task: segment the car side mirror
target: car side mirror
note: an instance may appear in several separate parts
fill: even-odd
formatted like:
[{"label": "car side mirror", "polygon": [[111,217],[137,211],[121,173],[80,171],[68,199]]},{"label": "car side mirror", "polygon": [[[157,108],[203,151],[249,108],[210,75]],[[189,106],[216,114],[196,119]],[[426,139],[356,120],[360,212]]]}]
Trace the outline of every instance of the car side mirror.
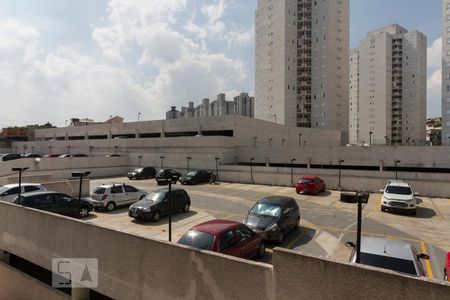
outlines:
[{"label": "car side mirror", "polygon": [[430,259],[429,255],[422,253],[418,255],[418,257],[419,259],[428,260]]},{"label": "car side mirror", "polygon": [[345,246],[349,248],[354,248],[352,249],[356,248],[356,246],[353,242],[347,242],[346,241]]}]

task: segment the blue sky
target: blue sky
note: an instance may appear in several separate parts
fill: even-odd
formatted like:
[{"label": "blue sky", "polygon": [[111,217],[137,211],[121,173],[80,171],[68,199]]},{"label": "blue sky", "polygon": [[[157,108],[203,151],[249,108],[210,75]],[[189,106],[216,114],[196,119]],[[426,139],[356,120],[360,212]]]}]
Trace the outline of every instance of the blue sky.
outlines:
[{"label": "blue sky", "polygon": [[[0,112],[0,126],[49,122],[62,126],[70,117],[91,118],[104,121],[112,114],[122,115],[128,121],[136,120],[138,111],[142,113],[142,119],[161,119],[171,105],[186,105],[189,100],[198,103],[204,96],[214,99],[218,93],[225,92],[229,100],[241,91],[254,93],[254,14],[257,0],[35,0],[0,0],[0,98],[4,107]],[[429,53],[429,116],[440,115],[440,45],[438,40],[441,34],[440,24],[441,0],[351,0],[351,46],[355,47],[367,32],[395,22],[410,30],[417,29],[428,35]]]}]

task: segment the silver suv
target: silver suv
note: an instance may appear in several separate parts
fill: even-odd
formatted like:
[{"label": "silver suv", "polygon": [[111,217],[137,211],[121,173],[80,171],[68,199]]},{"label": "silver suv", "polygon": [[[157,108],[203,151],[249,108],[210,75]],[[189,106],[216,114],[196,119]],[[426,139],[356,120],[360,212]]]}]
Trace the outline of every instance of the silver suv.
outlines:
[{"label": "silver suv", "polygon": [[390,180],[384,189],[379,191],[383,192],[381,207],[381,211],[401,211],[405,212],[416,215],[416,200],[415,195],[417,195],[409,184],[403,181],[397,180]]},{"label": "silver suv", "polygon": [[[1,201],[12,202],[14,199],[19,193],[19,185],[17,184],[9,184],[1,187],[0,188],[0,199]],[[22,183],[21,186],[21,193],[35,192],[40,191],[47,191],[47,189],[40,184],[34,183]]]},{"label": "silver suv", "polygon": [[89,200],[91,202],[95,209],[105,209],[109,211],[113,211],[116,207],[120,206],[127,205],[134,203],[144,198],[148,193],[145,191],[140,190],[132,186],[124,184],[106,184],[97,187],[94,189]]}]

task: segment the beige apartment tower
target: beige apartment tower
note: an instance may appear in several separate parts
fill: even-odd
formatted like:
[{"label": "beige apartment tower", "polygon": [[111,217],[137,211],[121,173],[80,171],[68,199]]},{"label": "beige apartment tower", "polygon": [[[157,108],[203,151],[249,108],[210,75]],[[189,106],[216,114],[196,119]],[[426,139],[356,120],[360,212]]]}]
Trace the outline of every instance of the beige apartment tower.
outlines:
[{"label": "beige apartment tower", "polygon": [[443,9],[442,18],[442,64],[443,62],[442,71],[442,136],[442,145],[450,146],[450,0],[442,0]]},{"label": "beige apartment tower", "polygon": [[256,13],[256,35],[255,114],[257,118],[289,126],[334,129],[341,130],[348,139],[349,113],[348,105],[349,101],[348,87],[349,31],[349,0],[258,0],[258,7]]},{"label": "beige apartment tower", "polygon": [[427,67],[427,39],[425,35],[417,31],[410,32],[396,24],[388,26],[368,33],[367,37],[360,41],[359,47],[350,51],[350,79],[349,83],[350,95],[350,143],[354,144],[403,145],[426,145],[426,99]]}]

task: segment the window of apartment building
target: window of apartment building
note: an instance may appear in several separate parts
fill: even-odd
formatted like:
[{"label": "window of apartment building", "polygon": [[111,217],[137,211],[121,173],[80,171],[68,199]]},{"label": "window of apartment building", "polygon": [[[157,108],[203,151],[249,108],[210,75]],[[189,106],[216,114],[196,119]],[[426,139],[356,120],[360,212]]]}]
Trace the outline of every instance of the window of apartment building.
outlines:
[{"label": "window of apartment building", "polygon": [[450,110],[447,110],[446,113],[446,115],[450,115]]},{"label": "window of apartment building", "polygon": [[450,2],[448,3],[447,4],[447,9],[450,9]]}]

